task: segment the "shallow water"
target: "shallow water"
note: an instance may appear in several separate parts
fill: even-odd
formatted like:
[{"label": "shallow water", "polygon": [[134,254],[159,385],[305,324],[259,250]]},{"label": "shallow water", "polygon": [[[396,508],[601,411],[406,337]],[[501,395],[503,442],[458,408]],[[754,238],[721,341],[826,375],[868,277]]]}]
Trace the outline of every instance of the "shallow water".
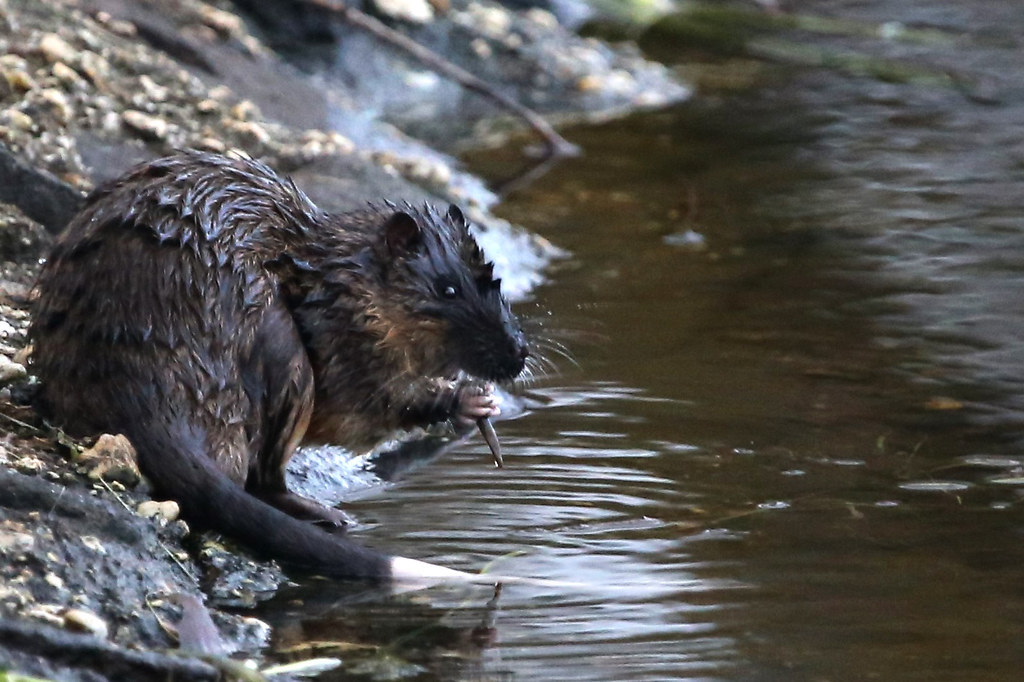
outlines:
[{"label": "shallow water", "polygon": [[[775,65],[760,73],[758,87],[734,93],[708,93],[682,108],[567,132],[587,153],[508,197],[501,212],[573,252],[520,312],[543,319],[554,336],[567,336],[576,362],[530,386],[536,408],[498,426],[507,468],[495,471],[479,437],[347,506],[363,522],[357,537],[403,554],[475,571],[497,559],[491,572],[564,581],[562,586],[505,585],[497,597],[487,588],[437,588],[393,597],[314,582],[275,600],[266,616],[282,626],[279,645],[325,640],[374,645],[340,651],[346,667],[324,679],[715,680],[1015,680],[1024,665],[1022,379],[1024,332],[1024,13],[1004,2],[934,2],[923,3],[842,2],[790,3],[798,8],[869,23],[899,21],[941,29],[949,39],[927,44],[793,32],[782,37],[831,49],[855,50],[957,78],[886,82],[833,69]],[[477,156],[477,169],[494,177],[516,157],[513,150]]]}]

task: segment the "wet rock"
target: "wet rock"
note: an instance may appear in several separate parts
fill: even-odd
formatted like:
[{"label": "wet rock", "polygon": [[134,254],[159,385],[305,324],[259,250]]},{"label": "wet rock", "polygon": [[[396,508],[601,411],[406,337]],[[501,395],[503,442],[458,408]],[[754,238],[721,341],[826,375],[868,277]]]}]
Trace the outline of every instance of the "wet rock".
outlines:
[{"label": "wet rock", "polygon": [[492,38],[501,39],[508,36],[512,23],[512,17],[509,11],[499,6],[489,6],[473,2],[466,8],[464,23],[475,28],[481,33]]},{"label": "wet rock", "polygon": [[426,24],[434,20],[434,8],[425,0],[373,0],[373,7],[380,13],[391,18],[417,24]]},{"label": "wet rock", "polygon": [[73,633],[58,627],[10,619],[0,619],[0,656],[8,669],[15,669],[24,674],[46,679],[103,681],[162,682],[171,679],[181,682],[222,680],[220,673],[213,667],[198,660],[154,652],[138,651],[123,648],[89,634]]},{"label": "wet rock", "polygon": [[15,92],[25,92],[30,90],[35,87],[35,81],[29,73],[27,60],[17,55],[11,54],[0,55],[0,71],[8,87]]},{"label": "wet rock", "polygon": [[36,91],[35,97],[50,114],[53,115],[57,123],[61,125],[65,125],[71,121],[73,115],[73,111],[67,97],[59,90],[55,88],[46,88]]},{"label": "wet rock", "polygon": [[34,536],[26,531],[23,526],[9,522],[4,521],[0,523],[0,555],[3,555],[8,561],[17,559],[33,548],[35,543]]},{"label": "wet rock", "polygon": [[0,121],[16,130],[20,131],[29,132],[33,130],[35,123],[31,117],[23,112],[16,109],[7,109],[0,113]]},{"label": "wet rock", "polygon": [[548,31],[553,31],[558,27],[559,23],[557,17],[551,12],[541,8],[535,7],[529,9],[524,12],[524,17],[529,21],[541,28]]},{"label": "wet rock", "polygon": [[65,86],[69,89],[76,89],[80,87],[84,84],[84,79],[72,68],[63,62],[56,62],[51,69],[53,76]]},{"label": "wet rock", "polygon": [[107,623],[101,618],[95,614],[82,609],[68,609],[63,616],[63,623],[65,627],[71,630],[81,632],[87,632],[103,639],[108,638],[109,630]]},{"label": "wet rock", "polygon": [[232,650],[224,641],[213,621],[211,614],[201,599],[193,595],[177,593],[169,596],[168,600],[179,605],[182,611],[181,617],[176,626],[180,649],[187,651],[193,651],[213,655],[226,655]]},{"label": "wet rock", "polygon": [[127,487],[136,487],[142,478],[138,468],[137,453],[128,439],[122,435],[103,434],[98,439],[95,445],[82,453],[79,457],[79,467],[93,480],[116,481]]},{"label": "wet rock", "polygon": [[212,98],[208,98],[198,102],[196,105],[198,111],[203,114],[210,114],[219,110],[221,106],[220,102]]},{"label": "wet rock", "polygon": [[225,143],[215,137],[204,137],[197,141],[195,148],[201,150],[209,151],[217,153],[222,153],[226,151],[227,147]]},{"label": "wet rock", "polygon": [[69,62],[75,58],[76,52],[65,40],[55,33],[47,33],[40,37],[38,48],[39,51],[46,61],[52,64],[59,62]]},{"label": "wet rock", "polygon": [[270,598],[274,593],[287,579],[276,563],[259,562],[244,554],[239,553],[210,538],[204,538],[198,557],[207,578],[206,592],[221,605],[241,607],[251,607],[260,601]]},{"label": "wet rock", "polygon": [[136,513],[145,518],[159,518],[168,522],[177,520],[180,515],[180,508],[177,502],[170,500],[163,501],[147,500],[138,505],[136,509]]},{"label": "wet rock", "polygon": [[145,74],[139,77],[139,82],[147,99],[153,102],[162,102],[168,99],[170,89],[165,86],[159,85],[149,76]]},{"label": "wet rock", "polygon": [[0,143],[0,202],[10,203],[18,207],[27,217],[40,223],[51,232],[55,233],[62,229],[81,205],[82,197],[77,190],[44,171],[29,165],[22,159],[12,154],[8,148]]},{"label": "wet rock", "polygon": [[21,364],[16,362],[4,355],[0,354],[0,387],[25,378],[27,374],[26,368]]},{"label": "wet rock", "polygon": [[60,627],[64,626],[64,621],[60,614],[62,606],[53,604],[37,604],[26,611],[26,615],[35,620],[45,624]]},{"label": "wet rock", "polygon": [[84,75],[97,87],[101,89],[107,89],[107,83],[111,74],[111,67],[107,60],[99,54],[87,50],[80,53],[79,59],[80,67]]},{"label": "wet rock", "polygon": [[230,115],[239,121],[249,121],[260,117],[260,112],[258,107],[250,100],[242,100],[230,108]]},{"label": "wet rock", "polygon": [[482,59],[489,59],[493,54],[493,50],[488,42],[482,38],[476,38],[470,42],[470,46],[477,55]]},{"label": "wet rock", "polygon": [[205,5],[200,8],[200,14],[202,22],[208,27],[225,37],[240,37],[245,33],[243,21],[236,15],[229,12]]},{"label": "wet rock", "polygon": [[100,11],[94,15],[95,20],[111,32],[117,35],[125,37],[134,37],[138,35],[137,27],[132,22],[115,19],[108,12]]},{"label": "wet rock", "polygon": [[[148,594],[161,584],[180,590],[191,584],[183,569],[162,551],[164,543],[174,541],[174,526],[162,527],[124,512],[120,504],[91,495],[85,486],[68,482],[58,485],[0,468],[0,528],[10,540],[0,556],[0,584],[23,594],[28,603],[39,601],[37,616],[64,626],[64,615],[69,608],[89,612],[106,623],[132,623],[130,630],[110,634],[126,645],[131,643],[165,647],[169,643],[155,616],[145,606]],[[0,600],[0,621],[13,616],[13,600]],[[22,536],[32,536],[31,545]]]},{"label": "wet rock", "polygon": [[266,127],[254,121],[225,120],[224,127],[245,140],[248,144],[265,145],[271,140],[271,136]]},{"label": "wet rock", "polygon": [[133,130],[145,139],[156,141],[166,140],[169,134],[170,129],[170,125],[166,120],[156,117],[137,110],[128,110],[122,113],[121,118],[124,123],[129,129]]}]

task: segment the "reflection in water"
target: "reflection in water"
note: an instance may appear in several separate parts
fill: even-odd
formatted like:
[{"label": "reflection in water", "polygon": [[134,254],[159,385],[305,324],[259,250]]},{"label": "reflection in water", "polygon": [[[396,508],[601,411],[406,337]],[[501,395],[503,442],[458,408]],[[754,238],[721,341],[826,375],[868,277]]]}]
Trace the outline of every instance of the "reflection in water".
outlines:
[{"label": "reflection in water", "polygon": [[[862,39],[861,47],[989,87],[985,98],[933,83],[887,83],[820,70],[777,69],[769,88],[726,98],[707,95],[685,108],[571,133],[588,153],[512,196],[504,206],[508,218],[533,228],[575,254],[537,295],[561,322],[581,319],[600,330],[603,342],[574,348],[578,365],[533,387],[550,404],[521,418],[497,424],[508,467],[493,471],[479,439],[457,445],[446,456],[349,508],[363,523],[357,534],[401,553],[474,571],[493,561],[492,572],[577,583],[582,587],[507,585],[495,603],[488,589],[440,590],[327,609],[317,628],[381,646],[361,659],[412,661],[420,679],[1014,680],[1024,663],[1021,418],[1024,396],[1024,229],[1024,91],[1020,74],[1024,12],[997,1],[898,3],[832,1],[813,8],[869,22],[925,21],[963,37],[928,46]],[[508,165],[491,151],[478,164]]]}]

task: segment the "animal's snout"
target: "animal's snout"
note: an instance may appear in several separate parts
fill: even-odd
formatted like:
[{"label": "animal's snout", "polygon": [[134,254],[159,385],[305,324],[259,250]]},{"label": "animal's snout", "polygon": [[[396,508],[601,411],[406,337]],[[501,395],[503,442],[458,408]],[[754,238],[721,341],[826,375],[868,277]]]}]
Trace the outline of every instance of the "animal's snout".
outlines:
[{"label": "animal's snout", "polygon": [[521,333],[516,340],[515,345],[515,349],[513,354],[515,358],[524,363],[530,355],[530,349],[529,344]]}]

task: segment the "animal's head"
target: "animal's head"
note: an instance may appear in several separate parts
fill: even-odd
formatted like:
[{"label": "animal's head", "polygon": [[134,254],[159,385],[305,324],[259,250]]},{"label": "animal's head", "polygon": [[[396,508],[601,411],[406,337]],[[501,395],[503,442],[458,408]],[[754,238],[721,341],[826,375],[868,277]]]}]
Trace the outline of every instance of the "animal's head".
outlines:
[{"label": "animal's head", "polygon": [[381,227],[377,248],[384,261],[384,289],[390,305],[396,305],[402,310],[402,321],[397,330],[408,341],[437,347],[412,349],[412,355],[427,358],[444,373],[460,370],[480,379],[500,381],[514,379],[523,369],[530,351],[521,327],[501,292],[501,280],[494,277],[492,262],[486,261],[461,211],[452,205],[444,215],[427,206],[422,209],[395,209]]}]

